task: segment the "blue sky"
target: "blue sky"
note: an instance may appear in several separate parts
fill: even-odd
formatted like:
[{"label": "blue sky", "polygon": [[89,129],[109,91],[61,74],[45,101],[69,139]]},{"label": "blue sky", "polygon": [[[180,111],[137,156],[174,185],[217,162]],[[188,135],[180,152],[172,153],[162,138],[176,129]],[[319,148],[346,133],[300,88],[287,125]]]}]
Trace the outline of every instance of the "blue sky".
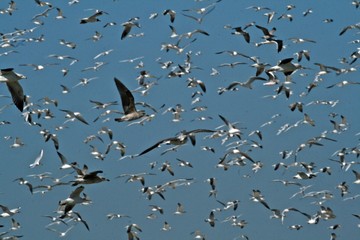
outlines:
[{"label": "blue sky", "polygon": [[[143,230],[137,234],[140,239],[194,239],[194,231],[199,230],[209,239],[241,239],[244,234],[250,239],[329,239],[332,232],[340,239],[354,239],[359,233],[359,220],[351,214],[358,214],[358,198],[345,200],[360,193],[352,170],[360,171],[356,155],[350,152],[359,145],[358,85],[327,87],[345,80],[356,83],[360,76],[356,70],[358,61],[350,65],[352,52],[358,51],[358,45],[351,42],[359,38],[358,29],[351,29],[338,36],[343,28],[357,23],[359,11],[350,1],[248,1],[225,0],[219,1],[100,1],[82,1],[76,4],[54,3],[47,17],[39,17],[43,25],[33,23],[33,17],[50,7],[39,6],[33,1],[18,1],[12,15],[0,14],[1,32],[6,35],[18,29],[27,29],[26,33],[13,39],[13,46],[0,49],[1,69],[9,68],[28,77],[21,84],[32,105],[23,112],[49,109],[55,118],[47,119],[32,113],[33,120],[42,126],[30,126],[15,106],[11,105],[0,110],[0,121],[8,121],[12,124],[0,125],[0,179],[0,203],[10,209],[21,207],[21,212],[12,217],[21,224],[21,228],[6,235],[22,235],[24,239],[55,239],[58,234],[45,228],[51,221],[43,215],[57,216],[58,202],[68,197],[76,187],[69,185],[57,186],[48,192],[31,194],[27,187],[13,180],[22,177],[35,186],[53,184],[51,179],[40,180],[29,175],[49,172],[51,176],[66,182],[73,181],[76,175],[72,170],[60,170],[60,162],[52,141],[45,142],[40,131],[45,129],[58,136],[59,150],[69,161],[88,166],[90,171],[102,170],[101,176],[108,178],[109,182],[85,185],[84,193],[93,201],[90,205],[78,205],[74,208],[90,226],[90,232],[79,222],[50,226],[61,232],[74,225],[66,237],[70,239],[127,239],[126,226],[135,222]],[[243,145],[238,148],[264,165],[255,174],[250,160],[245,160],[246,166],[231,165],[227,171],[217,167],[219,161],[229,150],[229,144],[240,140],[234,137],[221,144],[224,137],[209,139],[207,133],[196,133],[196,145],[186,144],[174,151],[161,155],[170,146],[164,145],[138,157],[121,159],[120,152],[113,147],[102,162],[91,155],[91,144],[103,153],[110,142],[109,136],[97,133],[104,125],[113,131],[113,139],[126,145],[126,155],[136,155],[160,140],[174,136],[181,131],[201,128],[214,130],[223,124],[220,114],[241,129]],[[293,63],[297,63],[295,53],[304,50],[310,51],[310,62],[303,58],[300,64],[305,68],[292,73],[293,83],[284,85],[293,91],[288,100],[283,93],[277,95],[277,89],[285,80],[284,73],[276,72],[280,84],[270,86],[264,85],[265,81],[254,81],[252,90],[239,86],[237,91],[229,91],[219,95],[217,91],[235,81],[244,82],[256,73],[252,60],[243,57],[215,53],[230,50],[257,57],[270,68],[283,59],[294,57]],[[95,108],[89,100],[104,102],[117,101],[119,105],[107,107],[122,112],[121,101],[113,79],[118,77],[131,91],[140,88],[137,79],[142,69],[157,77],[145,79],[156,84],[144,95],[134,91],[135,101],[148,103],[158,110],[156,114],[150,108],[136,107],[156,116],[153,120],[141,125],[114,121],[122,113],[114,113],[93,122],[104,110]],[[316,214],[322,206],[331,208],[337,217],[333,219],[320,218],[319,224],[308,224],[306,216],[294,211],[287,212],[283,225],[279,219],[271,219],[272,212],[261,204],[250,200],[253,190],[260,190],[271,209],[295,208],[310,215]],[[116,176],[144,172],[156,175],[145,176],[145,185],[154,188],[171,180],[191,178],[191,185],[165,189],[165,201],[156,195],[150,200],[142,193],[140,182],[125,182],[127,178]],[[252,22],[269,29],[276,27],[275,38],[283,40],[285,47],[278,53],[274,44],[254,45],[264,40],[260,29],[252,26],[245,29],[250,35],[250,43],[246,43],[242,36],[232,34],[234,30],[224,26],[243,27]],[[300,164],[274,171],[273,165],[282,162],[290,166],[295,162],[314,163],[316,172],[325,167],[331,167],[331,175],[320,172],[314,178],[306,180],[293,179],[297,172],[306,170]],[[161,50],[161,45],[167,43],[176,44],[178,38],[171,38],[170,24],[180,34],[199,29],[207,32],[209,36],[197,33],[191,39],[181,38],[180,47],[189,44],[182,53]],[[323,146],[308,146],[286,159],[282,159],[279,151],[295,151],[303,143],[325,132],[333,141],[323,139],[319,142]],[[319,192],[319,197],[290,197],[300,189],[297,185],[284,186],[273,179],[294,181],[304,186],[311,185],[304,193]],[[200,101],[192,105],[192,94],[201,88],[187,88],[187,78],[199,78],[206,86],[206,92],[198,96]],[[181,77],[167,78],[171,68],[184,64],[188,53],[191,57],[191,72]],[[317,63],[348,71],[338,74],[333,70],[322,76],[317,86],[307,94],[307,86],[314,81],[320,69]],[[121,24],[137,16],[141,28],[133,27],[130,33],[144,36],[120,38],[123,28]],[[215,7],[200,24],[182,14],[201,16],[192,10],[211,5]],[[65,113],[59,109],[81,112],[89,125],[77,121],[65,123]],[[328,159],[339,159],[334,153],[344,148],[346,152],[345,161],[354,162],[348,170],[341,168],[339,163]],[[0,107],[13,103],[5,84],[0,85]],[[301,123],[285,132],[277,133],[286,124],[292,125],[304,119],[304,112],[315,121],[315,126]],[[93,15],[97,9],[107,13],[99,16],[100,22],[80,24],[81,19]],[[178,104],[184,108],[180,121],[173,121],[172,111],[164,112]],[[249,223],[243,228],[232,226],[230,221],[223,221],[232,215]],[[239,206],[236,211],[225,209],[217,200],[224,202],[239,200]],[[348,123],[336,134],[330,120],[340,123],[342,114]],[[210,178],[216,178],[217,197],[209,196],[210,185],[206,180]],[[171,164],[175,176],[158,170],[166,160]],[[79,60],[71,65],[69,59],[61,60],[48,57],[52,54],[70,56]],[[11,225],[11,217],[0,219],[1,231],[7,231]],[[295,102],[303,102],[305,111],[290,111],[289,105]],[[42,148],[44,153],[40,166],[29,168]],[[213,229],[205,220],[213,209],[217,220]],[[349,193],[342,197],[337,186],[344,181],[349,187]],[[81,71],[98,61],[107,63],[97,70]],[[110,213],[126,214],[131,217],[109,220],[105,216]],[[167,9],[177,11],[174,23],[162,12]],[[45,64],[45,69],[37,71],[21,64]],[[174,215],[177,203],[181,203],[187,212],[182,215]],[[193,168],[178,166],[177,158],[191,162]],[[76,48],[72,49],[60,44],[61,39],[76,43]],[[97,77],[86,85],[74,87],[81,79]],[[43,97],[58,100],[58,106],[44,104]],[[91,135],[101,136],[103,142],[97,139],[85,144],[84,139]],[[25,145],[17,148],[10,147],[18,136]],[[244,63],[233,68],[218,65],[237,61]],[[174,61],[170,69],[162,69],[159,62]],[[151,211],[150,204],[164,208],[164,214]],[[289,38],[309,39],[316,42],[295,43]],[[56,7],[61,8],[65,19],[56,19]],[[97,30],[103,37],[98,41],[89,40]],[[269,24],[264,13],[277,12]],[[324,191],[331,193],[333,197],[325,201],[321,198]],[[249,133],[255,130],[261,130],[263,140]],[[277,19],[283,14],[292,14],[293,20]],[[94,59],[97,54],[111,49],[111,54]],[[191,109],[198,106],[207,106],[206,111],[196,112]],[[161,230],[165,221],[171,225],[171,231]],[[299,230],[290,230],[289,226],[297,224],[304,226]],[[1,0],[0,9],[6,9],[9,2]],[[63,95],[61,85],[67,86],[71,91]],[[213,147],[215,153],[202,150],[203,146]],[[337,102],[333,107],[329,104],[310,104],[316,102]],[[262,149],[251,146],[253,140],[262,145]],[[256,12],[251,6],[268,7]],[[334,231],[328,227],[337,224],[342,226]],[[212,77],[212,68],[216,69],[221,73]],[[240,155],[227,155],[227,162]],[[120,62],[138,57],[142,58],[133,62]],[[60,70],[64,68],[70,70],[65,77]],[[304,17],[303,12],[312,8],[312,13]],[[103,27],[108,22],[116,22],[115,26]],[[296,5],[292,10],[285,10],[288,4]],[[146,218],[150,213],[157,214],[155,219]],[[155,19],[148,19],[152,13],[159,13]],[[158,162],[154,169],[149,168],[151,162]],[[199,117],[208,117],[206,121],[195,120]],[[141,60],[144,68],[135,68]],[[348,63],[341,63],[340,58],[345,58]],[[58,126],[67,126],[62,130],[56,130]],[[5,55],[1,54],[13,50],[17,51]],[[42,35],[45,41],[36,41]],[[259,77],[268,78],[263,72]],[[329,24],[324,19],[333,19]]]}]

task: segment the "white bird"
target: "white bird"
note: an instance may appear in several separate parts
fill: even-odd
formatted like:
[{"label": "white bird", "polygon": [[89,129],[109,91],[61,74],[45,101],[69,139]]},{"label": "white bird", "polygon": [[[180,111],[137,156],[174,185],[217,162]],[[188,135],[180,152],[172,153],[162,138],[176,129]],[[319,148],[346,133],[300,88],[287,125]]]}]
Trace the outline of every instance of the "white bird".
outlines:
[{"label": "white bird", "polygon": [[23,92],[23,88],[21,86],[18,81],[19,80],[26,78],[23,74],[19,74],[13,71],[13,68],[8,68],[6,69],[1,69],[0,72],[0,82],[5,82],[11,94],[14,103],[18,109],[22,112],[24,107],[24,101],[25,97]]},{"label": "white bird", "polygon": [[45,228],[47,229],[54,232],[58,233],[59,237],[65,237],[68,233],[74,226],[75,225],[70,226],[66,231],[62,232],[61,232],[55,229],[51,228]]},{"label": "white bird", "polygon": [[40,162],[43,157],[43,154],[44,152],[42,148],[38,157],[37,157],[33,163],[28,166],[31,168],[33,168],[40,165]]},{"label": "white bird", "polygon": [[92,16],[86,17],[81,19],[80,24],[84,24],[89,23],[98,22],[101,20],[97,18],[105,13],[106,15],[107,13],[105,12],[100,10],[96,10],[95,14],[91,15]]},{"label": "white bird", "polygon": [[81,85],[81,86],[85,86],[85,85],[89,84],[89,82],[93,80],[98,79],[98,77],[94,77],[90,78],[82,78],[81,77],[80,82],[73,86],[73,88],[77,87]]},{"label": "white bird", "polygon": [[241,130],[237,128],[225,118],[223,116],[219,115],[219,116],[221,119],[225,124],[228,128],[227,132],[226,130],[227,136],[227,137],[225,141],[229,138],[231,138],[235,136],[237,136],[240,140],[241,138]]},{"label": "white bird", "polygon": [[113,49],[109,49],[109,50],[102,52],[96,55],[93,59],[96,59],[102,56],[108,55],[113,51],[115,50]]},{"label": "white bird", "polygon": [[283,72],[286,77],[290,76],[292,74],[299,69],[303,67],[300,64],[296,63],[292,63],[293,58],[288,58],[280,61],[277,65],[270,68],[266,71],[278,71]]},{"label": "white bird", "polygon": [[76,119],[82,122],[87,125],[90,125],[87,122],[82,116],[80,112],[73,112],[69,110],[65,110],[61,109],[59,110],[67,113],[65,117],[70,119],[65,122],[72,121],[74,121]]},{"label": "white bird", "polygon": [[67,41],[64,39],[60,39],[60,44],[72,49],[75,49],[77,45],[77,44],[73,42]]},{"label": "white bird", "polygon": [[[243,82],[239,82],[235,81],[230,84],[229,86],[224,89],[224,91],[226,90],[228,91],[234,89],[237,85],[247,88],[252,89],[252,83],[257,80],[267,81],[265,80],[267,79],[260,77],[253,76],[255,77],[250,77],[247,81]],[[223,92],[219,92],[220,95]]]}]

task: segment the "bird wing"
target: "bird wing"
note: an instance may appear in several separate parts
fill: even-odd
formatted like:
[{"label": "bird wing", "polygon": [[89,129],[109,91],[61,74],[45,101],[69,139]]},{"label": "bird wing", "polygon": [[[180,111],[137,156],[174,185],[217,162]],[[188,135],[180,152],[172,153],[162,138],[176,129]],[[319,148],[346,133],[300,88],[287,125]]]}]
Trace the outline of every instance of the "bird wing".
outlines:
[{"label": "bird wing", "polygon": [[96,170],[98,171],[94,171],[87,174],[82,178],[85,179],[89,179],[90,177],[90,179],[97,176],[98,173],[103,173],[103,171],[101,170]]},{"label": "bird wing", "polygon": [[173,138],[168,138],[161,140],[150,147],[146,149],[139,154],[137,155],[140,156],[148,152],[149,152],[154,149],[161,145],[163,143],[172,139],[175,139]]},{"label": "bird wing", "polygon": [[289,63],[294,59],[292,58],[288,58],[281,60],[278,65],[278,66],[283,65]]},{"label": "bird wing", "polygon": [[130,114],[128,113],[136,112],[135,104],[134,102],[134,98],[132,94],[129,90],[121,81],[116,78],[114,78],[115,83],[120,94],[120,95],[122,102],[123,109],[125,114]]},{"label": "bird wing", "polygon": [[80,186],[74,190],[70,195],[69,197],[73,199],[80,196],[80,193],[84,190],[84,186]]},{"label": "bird wing", "polygon": [[125,26],[124,24],[124,29],[121,36],[121,40],[125,38],[128,34],[130,31],[132,27],[130,24],[126,24]]},{"label": "bird wing", "polygon": [[7,87],[11,94],[13,101],[16,106],[21,112],[23,111],[24,103],[24,95],[23,90],[20,84],[16,81],[11,81],[13,82],[6,82]]}]

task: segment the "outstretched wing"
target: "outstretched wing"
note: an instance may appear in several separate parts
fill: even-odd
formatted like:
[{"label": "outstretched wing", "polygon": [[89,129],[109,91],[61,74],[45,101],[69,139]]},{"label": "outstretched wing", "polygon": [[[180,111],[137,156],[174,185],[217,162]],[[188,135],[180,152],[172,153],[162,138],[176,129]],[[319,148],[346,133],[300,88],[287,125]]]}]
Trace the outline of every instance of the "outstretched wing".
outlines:
[{"label": "outstretched wing", "polygon": [[24,95],[23,90],[20,84],[16,81],[11,81],[13,82],[6,82],[9,91],[10,91],[13,101],[16,106],[21,112],[23,111],[24,103]]},{"label": "outstretched wing", "polygon": [[114,78],[117,88],[121,97],[123,109],[125,114],[130,114],[128,113],[136,112],[135,104],[134,102],[134,98],[132,94],[129,90],[121,81],[116,78]]}]

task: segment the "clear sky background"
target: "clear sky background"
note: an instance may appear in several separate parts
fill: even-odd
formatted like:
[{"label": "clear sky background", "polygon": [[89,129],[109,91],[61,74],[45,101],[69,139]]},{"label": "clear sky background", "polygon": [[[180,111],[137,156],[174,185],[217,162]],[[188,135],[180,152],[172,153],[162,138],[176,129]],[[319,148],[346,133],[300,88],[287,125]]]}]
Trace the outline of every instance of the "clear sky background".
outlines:
[{"label": "clear sky background", "polygon": [[[0,121],[8,121],[12,124],[0,125],[0,203],[10,209],[21,207],[21,211],[12,217],[22,225],[20,229],[8,232],[5,236],[17,235],[27,239],[54,239],[59,236],[45,227],[52,221],[44,215],[57,216],[58,202],[66,198],[76,187],[69,185],[56,186],[50,191],[41,193],[36,187],[32,195],[28,188],[13,180],[22,177],[35,186],[54,184],[51,178],[40,180],[30,175],[45,173],[64,182],[72,181],[76,175],[71,169],[59,170],[61,164],[52,141],[45,142],[40,130],[46,130],[58,137],[59,151],[71,162],[77,162],[81,167],[86,164],[90,171],[101,170],[110,181],[85,186],[84,192],[93,202],[89,205],[78,205],[74,208],[90,226],[90,232],[80,223],[73,222],[50,226],[61,232],[74,225],[65,238],[72,239],[127,239],[126,225],[137,223],[143,231],[138,233],[139,239],[195,239],[194,231],[201,231],[206,239],[279,239],[329,239],[332,232],[340,239],[358,239],[360,220],[351,214],[359,214],[359,198],[345,199],[360,194],[352,169],[360,172],[357,155],[350,151],[359,145],[359,84],[327,87],[345,80],[352,82],[359,82],[358,60],[351,65],[351,55],[358,48],[359,29],[350,29],[340,36],[341,29],[359,22],[359,11],[351,1],[253,1],[223,0],[219,2],[209,1],[87,1],[83,0],[71,5],[66,1],[53,1],[47,15],[35,18],[43,23],[35,25],[34,16],[45,11],[50,6],[38,6],[35,1],[18,1],[12,14],[0,14],[0,32],[6,35],[13,46],[3,48],[5,40],[0,40],[0,68],[11,68],[27,77],[21,84],[32,105],[23,112],[32,111],[32,120],[42,125],[29,125],[14,105],[5,106],[12,103],[6,84],[0,85]],[[91,152],[93,145],[103,154],[111,141],[108,136],[97,132],[105,126],[113,131],[113,139],[126,145],[126,155],[135,155],[162,139],[176,136],[180,131],[201,128],[214,130],[223,124],[219,113],[242,130],[242,143],[239,149],[264,166],[255,173],[251,161],[245,159],[246,166],[231,165],[227,171],[216,166],[220,160],[229,150],[229,144],[240,140],[232,137],[222,145],[223,137],[208,139],[208,133],[196,133],[196,147],[188,143],[175,151],[161,155],[169,146],[165,145],[139,157],[122,159],[119,151],[113,147],[103,160],[95,159]],[[310,51],[310,62],[303,58],[300,64],[307,69],[298,70],[292,75],[293,83],[285,85],[293,91],[288,100],[283,93],[277,95],[277,90],[285,80],[282,72],[276,72],[280,84],[271,86],[263,85],[264,81],[255,81],[252,89],[237,86],[238,90],[218,94],[218,90],[235,81],[244,82],[256,73],[252,60],[243,57],[215,53],[229,50],[236,51],[249,56],[256,56],[270,68],[283,59],[294,57],[293,62],[297,64],[296,53],[302,50]],[[145,94],[134,92],[135,101],[148,103],[156,109],[156,114],[150,108],[138,107],[155,116],[152,121],[131,125],[114,121],[121,113],[113,113],[93,122],[105,109],[95,109],[90,100],[104,102],[117,101],[119,105],[107,108],[122,111],[120,96],[112,79],[117,76],[131,91],[140,88],[137,79],[142,69],[159,78],[145,78],[146,83],[157,83]],[[307,224],[307,217],[295,211],[287,213],[283,223],[278,219],[271,219],[272,212],[261,204],[250,199],[253,190],[260,190],[271,209],[295,208],[310,215],[316,214],[323,207],[331,208],[336,216],[333,220],[321,218],[318,224]],[[122,174],[143,173],[153,173],[145,178],[145,185],[154,188],[171,180],[191,178],[191,185],[169,188],[163,193],[165,201],[155,194],[150,201],[141,191],[141,182],[126,182],[127,177],[115,178]],[[278,53],[274,44],[255,46],[263,40],[261,30],[252,25],[245,29],[250,35],[250,44],[242,36],[233,34],[233,27],[243,27],[252,22],[269,29],[276,27],[275,38],[283,40],[285,49]],[[275,171],[273,165],[281,162],[290,165],[295,162],[314,163],[314,172],[319,172],[321,168],[331,167],[331,175],[321,172],[309,180],[292,179],[298,171],[305,171],[301,164]],[[176,44],[179,38],[171,38],[170,24],[180,34],[199,29],[207,32],[209,36],[197,33],[190,39],[182,38],[179,45],[188,45],[182,53],[161,50],[161,44]],[[279,153],[286,150],[295,153],[300,145],[324,132],[335,141],[319,140],[320,145],[308,146],[284,160]],[[168,78],[171,68],[183,65],[187,58],[186,52],[191,56],[191,72],[181,77]],[[312,185],[304,193],[321,192],[314,197],[291,196],[301,189],[296,185],[283,185],[273,179],[294,181],[304,186]],[[129,34],[141,34],[120,40],[123,29],[121,24],[137,16],[140,28],[134,27]],[[343,70],[340,74],[331,68],[308,94],[307,88],[315,79],[321,69],[315,62]],[[64,123],[67,119],[61,109],[80,112],[89,125],[77,121]],[[198,87],[188,88],[187,78],[200,79],[206,86],[206,92],[191,98],[195,91],[203,91]],[[336,152],[345,148],[347,162],[354,162],[347,171],[331,159],[340,160]],[[314,127],[304,122],[278,135],[280,129],[286,124],[292,125],[303,119],[305,113],[316,122]],[[215,8],[205,16],[201,24],[183,14],[201,17],[195,10],[211,5]],[[97,9],[108,13],[99,16],[100,22],[80,24],[80,19],[93,15]],[[173,121],[172,111],[164,112],[178,104],[182,105],[181,121]],[[224,202],[240,200],[238,210],[224,208],[218,201]],[[348,122],[337,134],[330,120],[340,123],[342,114]],[[209,196],[209,178],[216,178],[217,196]],[[7,231],[11,226],[11,217],[0,218],[1,231]],[[232,216],[247,222],[244,228],[232,225],[232,221],[223,221]],[[295,102],[303,102],[304,112],[290,111],[289,105]],[[40,166],[29,168],[42,148],[44,153]],[[166,160],[171,164],[175,176],[159,169]],[[71,60],[48,57],[52,54],[70,56],[79,60],[70,66]],[[205,220],[213,209],[217,220],[213,228]],[[108,213],[126,214],[129,218],[107,220]],[[175,21],[171,24],[169,15],[162,15],[167,8],[176,11]],[[345,181],[349,188],[348,193],[342,197],[338,185]],[[37,115],[36,110],[49,109],[54,117],[46,120],[45,114]],[[186,212],[182,216],[174,215],[178,203],[182,203]],[[21,64],[41,64],[46,68],[37,71]],[[44,104],[43,97],[58,100],[58,106]],[[179,166],[177,158],[191,162],[193,168]],[[11,147],[17,136],[25,144],[17,149]],[[72,49],[60,44],[60,39],[75,43],[76,47]],[[95,62],[106,62],[97,71],[84,69],[95,65]],[[97,78],[84,85],[76,86],[81,78]],[[218,65],[237,61],[244,63],[231,68]],[[309,39],[316,42],[295,43],[289,38]],[[150,205],[156,205],[164,209],[164,213],[152,212]],[[158,62],[173,61],[173,65],[165,70]],[[269,24],[264,14],[272,11],[276,14]],[[83,142],[90,135],[100,136],[102,140],[96,139],[88,143]],[[103,37],[98,41],[90,40],[97,30]],[[261,130],[263,140],[249,133],[255,130]],[[278,18],[283,14],[292,14],[293,21]],[[56,7],[61,9],[65,18],[58,20]],[[23,35],[9,36],[17,29],[26,31]],[[111,54],[93,59],[100,53],[111,49]],[[299,230],[290,230],[289,226],[298,224],[304,227]],[[172,227],[169,231],[161,230],[165,221]],[[206,105],[206,111],[198,112],[191,109]],[[8,8],[8,1],[0,1],[0,9]],[[60,85],[67,86],[71,92],[64,94]],[[316,101],[337,102],[337,104],[315,104]],[[323,199],[324,192],[331,193],[332,199]],[[227,161],[241,156],[236,154],[225,157]],[[201,150],[205,146],[213,148],[215,152]],[[138,57],[142,58],[132,62],[120,62]],[[147,219],[148,214],[156,214],[156,219]],[[148,19],[152,13],[159,13],[155,19]],[[336,230],[328,228],[336,224],[342,225]],[[270,8],[257,11],[252,6]],[[219,75],[211,75],[213,68],[219,71]],[[158,162],[154,169],[149,168],[152,162]],[[60,71],[65,68],[69,70],[66,76]],[[296,7],[287,11],[288,4],[292,4]],[[306,16],[302,14],[309,9],[313,11]],[[112,21],[117,25],[103,27]],[[141,68],[136,68],[140,61],[145,65]],[[205,121],[196,120],[200,117],[207,117]],[[191,104],[196,97],[201,101]],[[254,141],[263,147],[254,147]],[[268,78],[263,72],[260,77]],[[42,35],[43,41],[36,40]]]}]

